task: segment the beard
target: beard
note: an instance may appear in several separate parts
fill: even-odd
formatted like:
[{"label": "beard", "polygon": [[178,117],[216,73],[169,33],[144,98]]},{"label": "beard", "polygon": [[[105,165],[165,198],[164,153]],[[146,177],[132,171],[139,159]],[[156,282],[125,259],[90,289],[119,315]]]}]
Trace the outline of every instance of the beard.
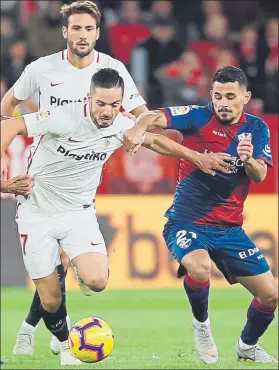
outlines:
[{"label": "beard", "polygon": [[232,114],[230,113],[232,112],[226,109],[221,109],[223,110],[219,110],[216,114],[220,123],[224,125],[228,125],[232,123],[234,121],[235,117],[233,117],[227,118],[228,114]]},{"label": "beard", "polygon": [[92,43],[86,50],[82,51],[75,47],[74,46],[73,42],[68,41],[68,44],[72,52],[72,53],[81,58],[83,58],[89,55],[95,47],[96,43],[96,40],[92,42]]},{"label": "beard", "polygon": [[[114,120],[115,117],[106,117],[102,116],[97,119],[91,111],[90,115],[92,120],[98,128],[105,128],[109,127],[113,124]],[[105,119],[104,121],[101,119]]]}]

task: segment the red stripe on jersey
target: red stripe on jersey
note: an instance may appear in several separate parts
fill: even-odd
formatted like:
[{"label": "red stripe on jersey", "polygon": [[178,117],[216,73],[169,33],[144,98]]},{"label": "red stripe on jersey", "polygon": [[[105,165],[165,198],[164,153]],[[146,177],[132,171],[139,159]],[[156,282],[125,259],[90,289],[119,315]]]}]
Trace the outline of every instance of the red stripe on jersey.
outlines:
[{"label": "red stripe on jersey", "polygon": [[273,167],[273,165],[272,161],[267,160],[265,157],[261,157],[261,156],[255,159],[261,159],[262,160],[270,166]]},{"label": "red stripe on jersey", "polygon": [[98,52],[96,63],[99,63],[100,55]]},{"label": "red stripe on jersey", "polygon": [[125,110],[121,104],[121,106],[119,110],[121,113],[125,111]]},{"label": "red stripe on jersey", "polygon": [[64,49],[62,52],[62,60],[66,59],[65,58]]},{"label": "red stripe on jersey", "polygon": [[169,113],[167,109],[163,108],[158,109],[161,110],[164,114],[167,120],[167,126],[168,128],[171,124],[171,118]]},{"label": "red stripe on jersey", "polygon": [[200,219],[195,221],[196,224],[216,224],[216,220],[218,220],[218,223],[221,224],[221,219],[224,225],[243,225],[243,206],[248,194],[251,181],[249,177],[244,177],[234,190],[230,196],[224,204],[217,205],[210,213]]},{"label": "red stripe on jersey", "polygon": [[43,134],[40,138],[40,139],[36,148],[34,151],[33,155],[31,155],[31,146],[30,149],[30,153],[28,159],[27,174],[32,163],[35,153],[36,153],[39,146],[44,136]]},{"label": "red stripe on jersey", "polygon": [[22,203],[17,202],[16,209],[15,220],[18,219],[18,209],[21,204]]}]

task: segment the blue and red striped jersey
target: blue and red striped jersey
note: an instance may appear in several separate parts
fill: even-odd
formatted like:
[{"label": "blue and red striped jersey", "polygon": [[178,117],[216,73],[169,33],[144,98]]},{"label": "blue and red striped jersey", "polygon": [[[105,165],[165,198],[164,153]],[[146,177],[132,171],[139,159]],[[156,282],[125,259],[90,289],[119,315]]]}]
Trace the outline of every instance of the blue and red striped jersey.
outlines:
[{"label": "blue and red striped jersey", "polygon": [[252,143],[254,147],[253,158],[265,161],[267,165],[272,166],[272,156],[269,137],[269,130],[267,124],[260,118],[243,112],[237,124],[227,125],[222,124],[215,115],[212,103],[205,106],[185,106],[161,108],[166,116],[168,124],[168,129],[178,130],[183,136],[183,145],[200,153],[219,152],[225,152],[236,158],[230,163],[234,165],[233,174],[224,174],[217,171],[216,176],[209,175],[196,168],[193,164],[183,159],[179,160],[178,177],[173,203],[164,216],[174,221],[180,221],[214,225],[223,225],[238,226],[243,224],[243,206],[249,190],[251,180],[245,171],[244,165],[237,154],[237,146],[240,140],[248,134],[252,134]]}]

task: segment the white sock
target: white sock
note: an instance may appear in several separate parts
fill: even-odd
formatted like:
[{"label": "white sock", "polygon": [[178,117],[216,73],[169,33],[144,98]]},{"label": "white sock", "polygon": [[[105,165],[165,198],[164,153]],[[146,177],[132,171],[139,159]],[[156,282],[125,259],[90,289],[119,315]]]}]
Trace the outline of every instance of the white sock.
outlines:
[{"label": "white sock", "polygon": [[239,346],[243,349],[248,349],[255,346],[256,345],[250,345],[243,342],[241,338],[239,338]]},{"label": "white sock", "polygon": [[70,318],[68,314],[66,317],[67,324],[69,331],[71,329],[70,320]]},{"label": "white sock", "polygon": [[60,351],[64,350],[68,350],[69,348],[68,340],[64,341],[59,343],[61,343],[60,349],[62,350]]},{"label": "white sock", "polygon": [[24,333],[26,332],[31,333],[29,332],[33,333],[35,332],[38,326],[38,325],[35,327],[29,324],[24,320],[22,323],[21,327],[19,331],[20,333]]},{"label": "white sock", "polygon": [[208,315],[208,318],[203,322],[198,321],[194,316],[193,320],[195,325],[202,324],[208,326],[210,326],[210,319]]}]

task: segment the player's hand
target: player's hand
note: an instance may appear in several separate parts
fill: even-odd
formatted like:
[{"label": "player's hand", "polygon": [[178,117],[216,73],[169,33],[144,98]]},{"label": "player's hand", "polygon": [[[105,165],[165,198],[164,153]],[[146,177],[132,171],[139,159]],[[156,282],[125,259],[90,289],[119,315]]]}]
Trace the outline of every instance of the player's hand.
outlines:
[{"label": "player's hand", "polygon": [[237,147],[237,152],[239,156],[241,161],[245,164],[245,163],[249,163],[251,158],[252,158],[253,152],[253,145],[251,141],[252,137],[251,135],[247,135],[245,138],[240,141]]},{"label": "player's hand", "polygon": [[34,181],[33,177],[27,174],[25,175],[20,175],[13,178],[7,181],[1,181],[1,192],[6,193],[11,193],[15,195],[27,195],[31,193],[34,185]]},{"label": "player's hand", "polygon": [[223,173],[228,174],[232,173],[233,171],[234,166],[231,164],[224,161],[229,161],[229,163],[232,159],[231,155],[230,155],[226,153],[208,153],[204,154],[200,153],[199,154],[195,163],[199,169],[205,173],[215,176],[216,174],[216,170],[217,170]]},{"label": "player's hand", "polygon": [[135,123],[136,119],[136,116],[129,112],[123,111],[122,114],[123,116],[128,118],[134,121]]},{"label": "player's hand", "polygon": [[132,127],[134,128],[129,129],[124,133],[123,138],[123,147],[124,145],[126,151],[132,153],[130,154],[135,154],[139,149],[142,144],[142,141],[144,133],[137,127]]}]

